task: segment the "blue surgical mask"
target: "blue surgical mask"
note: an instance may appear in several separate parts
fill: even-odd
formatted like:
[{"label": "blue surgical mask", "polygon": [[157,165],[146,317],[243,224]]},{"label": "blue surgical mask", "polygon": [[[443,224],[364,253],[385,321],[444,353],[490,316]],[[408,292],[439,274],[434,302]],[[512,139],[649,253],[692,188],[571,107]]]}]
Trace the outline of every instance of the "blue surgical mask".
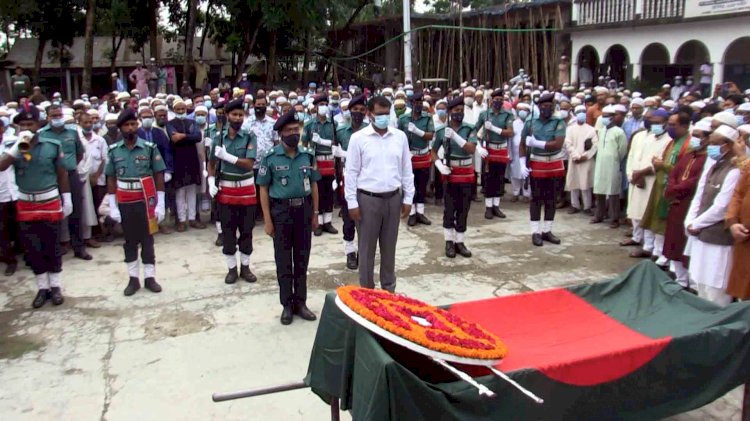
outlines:
[{"label": "blue surgical mask", "polygon": [[443,109],[439,109],[435,111],[440,118],[445,118],[447,115],[447,110]]},{"label": "blue surgical mask", "polygon": [[576,114],[576,119],[579,124],[584,124],[586,121],[586,114],[585,112],[581,112]]},{"label": "blue surgical mask", "polygon": [[723,154],[721,151],[721,145],[708,145],[707,149],[707,153],[709,157],[713,159],[718,161],[722,156]]},{"label": "blue surgical mask", "polygon": [[148,129],[152,128],[154,121],[154,119],[152,118],[143,118],[141,121],[142,126],[144,129]]},{"label": "blue surgical mask", "polygon": [[601,118],[601,122],[604,127],[608,127],[610,124],[612,120],[611,121],[611,117],[606,117],[602,116]]},{"label": "blue surgical mask", "polygon": [[657,136],[660,136],[665,132],[665,128],[663,124],[660,124],[652,123],[650,129],[651,133]]},{"label": "blue surgical mask", "polygon": [[65,127],[65,120],[64,118],[60,118],[58,119],[53,119],[50,121],[50,125],[55,128]]},{"label": "blue surgical mask", "polygon": [[701,146],[701,139],[698,138],[693,136],[693,137],[690,138],[690,148],[694,150],[699,149]]},{"label": "blue surgical mask", "polygon": [[97,122],[93,124],[93,129],[97,131],[101,129],[102,125],[102,123],[101,122]]},{"label": "blue surgical mask", "polygon": [[208,109],[210,110],[212,108],[212,104],[213,105],[211,100],[205,100],[204,102],[204,106]]},{"label": "blue surgical mask", "polygon": [[414,91],[412,90],[406,90],[405,92],[407,96],[408,97],[412,97],[414,93]]},{"label": "blue surgical mask", "polygon": [[524,120],[529,116],[529,112],[526,110],[522,110],[518,112],[518,116],[523,120]]},{"label": "blue surgical mask", "polygon": [[306,117],[305,113],[303,112],[297,112],[297,119],[300,121],[305,121]]},{"label": "blue surgical mask", "polygon": [[195,118],[195,122],[199,125],[204,125],[206,122],[206,116],[196,116]]},{"label": "blue surgical mask", "polygon": [[175,113],[174,115],[176,119],[185,119],[186,117],[186,113],[180,113],[182,114]]},{"label": "blue surgical mask", "polygon": [[389,115],[376,115],[374,118],[374,123],[373,123],[375,127],[382,130],[387,128],[389,124],[390,120],[390,119]]}]

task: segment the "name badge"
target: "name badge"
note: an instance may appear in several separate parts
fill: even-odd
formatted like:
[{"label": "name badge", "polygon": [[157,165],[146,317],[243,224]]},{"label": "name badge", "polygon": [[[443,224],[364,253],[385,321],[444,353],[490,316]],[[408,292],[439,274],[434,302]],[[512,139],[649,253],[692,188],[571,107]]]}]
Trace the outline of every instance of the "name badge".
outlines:
[{"label": "name badge", "polygon": [[275,170],[278,171],[287,171],[289,170],[289,166],[287,165],[280,165],[282,166],[277,165],[276,167],[275,165]]},{"label": "name badge", "polygon": [[304,178],[303,185],[304,183],[304,189],[306,193],[312,192],[311,191],[311,187],[309,178]]}]

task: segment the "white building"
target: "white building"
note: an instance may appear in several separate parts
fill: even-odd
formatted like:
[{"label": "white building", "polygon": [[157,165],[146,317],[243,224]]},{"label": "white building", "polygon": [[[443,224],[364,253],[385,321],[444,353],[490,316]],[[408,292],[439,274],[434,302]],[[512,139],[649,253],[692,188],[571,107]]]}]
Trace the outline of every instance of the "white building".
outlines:
[{"label": "white building", "polygon": [[732,81],[744,90],[750,87],[750,0],[574,0],[572,14],[572,25],[569,30],[572,44],[571,80],[578,81],[580,68],[591,68],[595,80],[597,75],[608,75],[620,81],[630,82],[638,78],[642,83],[653,87],[672,82],[675,76],[694,76],[696,84],[700,82],[700,65],[707,63],[713,67],[712,85]]}]

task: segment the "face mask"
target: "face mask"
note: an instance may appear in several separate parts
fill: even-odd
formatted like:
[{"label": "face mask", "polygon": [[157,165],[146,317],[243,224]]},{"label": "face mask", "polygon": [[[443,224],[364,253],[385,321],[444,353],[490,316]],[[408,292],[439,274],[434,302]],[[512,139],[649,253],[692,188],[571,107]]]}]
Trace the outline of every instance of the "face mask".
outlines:
[{"label": "face mask", "polygon": [[263,106],[259,106],[254,108],[255,113],[257,116],[261,116],[266,113],[267,109],[267,107]]},{"label": "face mask", "polygon": [[655,124],[651,123],[650,130],[654,135],[658,136],[662,135],[665,131],[664,125],[662,124]]},{"label": "face mask", "polygon": [[211,109],[212,107],[212,101],[210,100],[206,100],[208,101],[204,101],[204,105],[207,109]]},{"label": "face mask", "polygon": [[447,110],[442,109],[438,109],[436,112],[439,118],[445,118],[447,115]]},{"label": "face mask", "polygon": [[195,121],[197,124],[202,126],[202,125],[206,124],[206,116],[196,116],[195,119]]},{"label": "face mask", "polygon": [[464,104],[467,106],[472,106],[474,103],[474,98],[468,97],[466,98],[464,98]]},{"label": "face mask", "polygon": [[186,118],[186,114],[184,113],[179,114],[175,113],[175,118],[180,119],[184,119]]},{"label": "face mask", "polygon": [[401,116],[405,113],[406,109],[405,108],[403,109],[395,109],[395,112],[396,116],[400,117]]},{"label": "face mask", "polygon": [[698,138],[693,136],[693,137],[690,138],[690,145],[691,149],[696,150],[700,148],[701,146],[701,139]]},{"label": "face mask", "polygon": [[326,105],[321,105],[320,107],[319,105],[317,112],[319,116],[327,116],[329,111],[328,106]]},{"label": "face mask", "polygon": [[64,127],[65,123],[65,120],[62,118],[58,118],[60,119],[53,119],[50,121],[50,125],[55,128],[57,128]]},{"label": "face mask", "polygon": [[343,119],[349,121],[351,120],[351,115],[350,111],[347,110],[342,112]]},{"label": "face mask", "polygon": [[293,106],[297,104],[298,103],[297,99],[291,99],[290,102],[291,105]]},{"label": "face mask", "polygon": [[275,100],[271,100],[270,103],[270,105],[272,108],[276,106],[276,102]]},{"label": "face mask", "polygon": [[652,123],[648,120],[644,120],[643,125],[644,123],[644,128],[649,131],[650,131]]},{"label": "face mask", "polygon": [[236,132],[240,131],[242,126],[243,122],[231,122],[230,125],[231,128]]},{"label": "face mask", "polygon": [[668,135],[672,138],[675,139],[677,138],[677,134],[675,129],[673,128],[668,128],[667,131]]},{"label": "face mask", "polygon": [[540,116],[545,119],[551,118],[553,110],[550,108],[540,108],[539,113],[540,111]]},{"label": "face mask", "polygon": [[581,112],[581,113],[576,114],[576,119],[579,125],[580,124],[584,124],[586,121],[586,114],[585,112]]},{"label": "face mask", "polygon": [[217,116],[217,122],[222,125],[226,124],[227,120],[227,119],[226,115],[221,115]]},{"label": "face mask", "polygon": [[412,97],[414,93],[413,90],[406,90],[406,92],[405,92],[407,96],[408,97]]},{"label": "face mask", "polygon": [[90,128],[82,128],[83,133],[88,134],[92,133],[93,129],[93,127],[88,127]]},{"label": "face mask", "polygon": [[7,128],[10,124],[10,119],[7,117],[0,117],[0,121],[2,121],[3,125],[3,126]]},{"label": "face mask", "polygon": [[304,121],[305,119],[305,113],[303,112],[297,112],[297,119],[300,121]]},{"label": "face mask", "polygon": [[559,111],[561,119],[567,119],[569,116],[570,115],[569,110],[561,110]]},{"label": "face mask", "polygon": [[493,101],[492,105],[494,109],[499,110],[502,108],[503,101]]},{"label": "face mask", "polygon": [[285,136],[281,139],[284,144],[291,148],[296,148],[298,145],[300,139],[300,135],[299,134],[295,134],[293,135]]},{"label": "face mask", "polygon": [[518,116],[523,120],[524,120],[529,116],[529,112],[526,110],[522,110],[518,112]]},{"label": "face mask", "polygon": [[331,108],[333,109],[337,109],[339,104],[338,102],[334,101],[332,101],[331,104]]},{"label": "face mask", "polygon": [[41,111],[39,112],[40,120],[42,120],[42,121],[47,119],[47,115],[45,111]]},{"label": "face mask", "polygon": [[718,161],[722,156],[723,155],[721,151],[721,145],[708,145],[707,149],[707,153],[709,157],[713,159]]},{"label": "face mask", "polygon": [[451,120],[455,122],[461,123],[463,121],[464,115],[463,113],[452,113],[451,116]]},{"label": "face mask", "polygon": [[154,121],[154,119],[152,118],[143,118],[141,121],[142,127],[146,129],[148,129],[152,128]]},{"label": "face mask", "polygon": [[357,125],[361,125],[364,120],[365,115],[361,112],[351,112],[351,119],[353,123]]},{"label": "face mask", "polygon": [[136,133],[123,133],[123,138],[131,142],[136,140]]},{"label": "face mask", "polygon": [[391,96],[385,96],[385,97],[388,101],[392,103],[392,99]]},{"label": "face mask", "polygon": [[601,122],[604,127],[608,127],[610,125],[611,121],[611,117],[601,117]]},{"label": "face mask", "polygon": [[93,124],[93,129],[97,131],[101,129],[102,125],[102,123],[101,122],[97,122]]},{"label": "face mask", "polygon": [[387,115],[376,115],[374,118],[374,126],[377,128],[382,130],[387,129],[390,119],[391,118]]}]

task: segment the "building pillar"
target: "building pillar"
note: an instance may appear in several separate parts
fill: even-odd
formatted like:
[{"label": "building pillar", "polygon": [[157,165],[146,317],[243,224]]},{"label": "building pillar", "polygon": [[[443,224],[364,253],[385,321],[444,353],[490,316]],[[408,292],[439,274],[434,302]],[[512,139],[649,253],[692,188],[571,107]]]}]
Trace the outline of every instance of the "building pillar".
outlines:
[{"label": "building pillar", "polygon": [[68,67],[65,72],[66,84],[66,98],[70,100],[72,100],[73,99],[71,82],[71,77],[70,70]]},{"label": "building pillar", "polygon": [[711,89],[711,95],[713,92],[713,87],[724,82],[724,62],[718,62],[713,64],[713,77]]},{"label": "building pillar", "polygon": [[632,77],[634,81],[636,79],[640,80],[642,76],[642,64],[640,63],[633,63]]},{"label": "building pillar", "polygon": [[[571,86],[577,86],[581,84],[578,81],[578,74],[579,64],[577,63],[577,59],[576,57],[576,62],[571,62],[570,72],[571,72],[570,76]],[[576,85],[571,85],[574,83],[576,83]]]}]

